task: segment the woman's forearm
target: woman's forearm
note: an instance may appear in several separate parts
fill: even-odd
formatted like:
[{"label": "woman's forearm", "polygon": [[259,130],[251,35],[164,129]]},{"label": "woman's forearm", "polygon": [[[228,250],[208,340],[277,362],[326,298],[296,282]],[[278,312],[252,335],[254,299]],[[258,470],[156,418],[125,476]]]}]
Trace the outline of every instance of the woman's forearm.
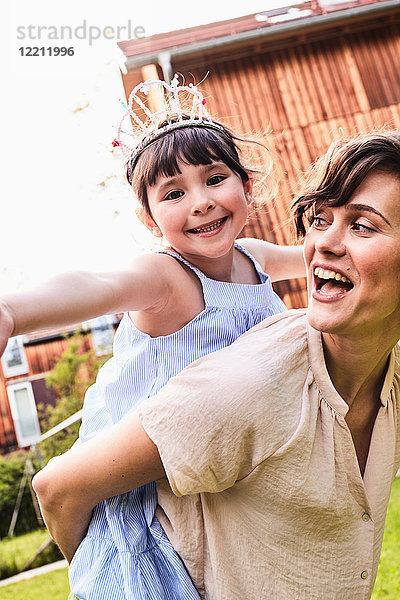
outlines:
[{"label": "woman's forearm", "polygon": [[50,502],[39,500],[44,521],[50,534],[61,550],[66,559],[70,563],[79,545],[85,536],[90,522],[92,511],[86,507],[83,508],[83,502],[74,503],[71,498],[67,498],[54,505]]},{"label": "woman's forearm", "polygon": [[101,501],[112,496],[118,495],[165,476],[161,460],[156,447],[147,435],[136,414],[129,414],[123,420],[82,445],[75,447],[63,455],[51,460],[47,466],[34,477],[33,486],[38,496],[45,522],[52,536],[68,560],[71,559],[87,530],[93,508]]},{"label": "woman's forearm", "polygon": [[[47,528],[50,534],[60,548],[66,559],[70,562],[87,531],[92,513],[92,502],[84,493],[78,498],[71,494],[65,493],[61,486],[57,486],[58,472],[62,467],[58,465],[63,463],[61,456],[52,459],[45,468],[36,475],[33,480],[33,486],[39,499],[42,514]],[[59,482],[65,482],[62,474]]]}]

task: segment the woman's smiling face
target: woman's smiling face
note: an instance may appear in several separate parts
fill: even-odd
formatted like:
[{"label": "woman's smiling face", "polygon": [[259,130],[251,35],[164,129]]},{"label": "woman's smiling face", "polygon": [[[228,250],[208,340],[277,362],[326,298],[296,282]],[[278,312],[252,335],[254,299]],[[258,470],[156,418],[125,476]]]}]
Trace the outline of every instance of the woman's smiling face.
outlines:
[{"label": "woman's smiling face", "polygon": [[334,208],[325,203],[315,207],[314,219],[306,237],[304,253],[308,271],[309,301],[308,318],[312,327],[327,333],[358,336],[370,335],[374,332],[397,331],[400,339],[400,176],[377,170],[370,173],[363,181],[346,204]]}]

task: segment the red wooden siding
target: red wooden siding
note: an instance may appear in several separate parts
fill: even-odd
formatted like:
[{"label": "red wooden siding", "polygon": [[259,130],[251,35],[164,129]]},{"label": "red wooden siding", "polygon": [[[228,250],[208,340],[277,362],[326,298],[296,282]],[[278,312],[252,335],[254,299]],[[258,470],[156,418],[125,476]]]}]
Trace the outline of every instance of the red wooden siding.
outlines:
[{"label": "red wooden siding", "polygon": [[[293,242],[293,234],[289,225],[289,205],[298,188],[298,181],[309,164],[326,150],[333,138],[341,133],[348,135],[384,126],[400,128],[400,47],[398,19],[364,24],[362,31],[335,32],[334,38],[326,32],[321,40],[292,40],[291,47],[272,47],[270,51],[248,53],[231,60],[223,56],[187,58],[173,62],[173,69],[183,74],[187,81],[201,81],[209,69],[209,74],[203,85],[209,95],[207,105],[211,113],[234,129],[244,133],[272,129],[273,134],[266,137],[278,159],[277,172],[280,183],[280,190],[274,202],[260,211],[258,218],[250,220],[243,233],[283,244]],[[293,307],[306,305],[305,282],[285,282],[277,286],[287,305]]]},{"label": "red wooden siding", "polygon": [[[52,369],[57,358],[60,357],[67,348],[69,343],[68,339],[63,338],[61,339],[49,340],[44,343],[40,343],[32,345],[25,346],[25,349],[29,366],[29,374],[32,375],[47,373]],[[82,351],[85,352],[92,348],[90,336],[86,336],[82,347]]]},{"label": "red wooden siding", "polygon": [[16,447],[16,436],[10,409],[7,392],[5,380],[3,373],[1,362],[0,363],[0,454],[3,449]]}]

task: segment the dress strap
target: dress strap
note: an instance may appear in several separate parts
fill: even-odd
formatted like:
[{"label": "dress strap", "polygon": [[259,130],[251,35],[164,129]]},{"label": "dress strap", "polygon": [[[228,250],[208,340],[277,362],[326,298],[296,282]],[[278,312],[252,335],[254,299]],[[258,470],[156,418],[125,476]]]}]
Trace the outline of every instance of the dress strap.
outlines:
[{"label": "dress strap", "polygon": [[259,278],[259,283],[255,284],[242,284],[211,279],[199,269],[189,262],[179,254],[173,250],[164,250],[160,253],[168,254],[192,270],[196,275],[200,281],[203,293],[205,307],[210,308],[248,309],[263,306],[272,302],[273,291],[271,285],[269,276],[265,273],[260,265],[248,251],[235,241],[235,248],[246,256],[250,260],[254,267]]},{"label": "dress strap", "polygon": [[[163,253],[173,257],[191,269],[198,276],[200,280],[204,281],[207,277],[203,272],[181,256],[181,255],[176,252],[172,250],[162,250],[157,253]],[[265,273],[261,266],[258,262],[250,253],[247,249],[240,245],[238,241],[235,241],[235,248],[248,257],[253,264],[260,278],[262,284],[268,277]]]},{"label": "dress strap", "polygon": [[172,250],[160,250],[162,251],[158,251],[158,253],[162,253],[171,256],[191,269],[198,277],[201,281],[203,284],[203,282],[206,278],[206,276],[203,272],[193,265],[179,254],[176,252]]},{"label": "dress strap", "polygon": [[246,256],[247,256],[254,266],[260,279],[260,282],[263,283],[269,279],[269,276],[265,273],[263,269],[259,263],[251,254],[247,249],[240,245],[239,241],[235,241],[235,248],[241,252]]},{"label": "dress strap", "polygon": [[192,270],[198,278],[202,287],[203,298],[205,307],[209,308],[212,303],[210,300],[214,296],[210,292],[210,287],[211,281],[203,272],[188,261],[175,251],[171,250],[164,250],[157,252],[160,253],[166,254],[174,258]]}]

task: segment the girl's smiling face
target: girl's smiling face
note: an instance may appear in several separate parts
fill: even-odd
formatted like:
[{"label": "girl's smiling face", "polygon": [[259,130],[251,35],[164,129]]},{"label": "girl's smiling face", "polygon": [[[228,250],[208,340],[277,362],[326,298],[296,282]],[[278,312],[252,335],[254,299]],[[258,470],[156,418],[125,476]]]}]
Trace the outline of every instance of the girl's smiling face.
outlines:
[{"label": "girl's smiling face", "polygon": [[180,172],[171,177],[162,175],[158,177],[155,185],[149,187],[147,193],[151,215],[142,215],[142,219],[150,230],[157,227],[169,244],[183,256],[192,261],[199,257],[212,259],[224,256],[232,249],[234,241],[241,231],[247,219],[247,202],[251,189],[251,181],[245,182],[223,162],[215,161],[205,165],[194,165],[178,161]]},{"label": "girl's smiling face", "polygon": [[314,219],[306,237],[304,252],[308,273],[309,299],[308,320],[314,328],[327,333],[363,336],[388,331],[397,331],[400,339],[400,178],[384,171],[373,171],[363,181],[346,204],[335,207],[324,204],[315,207]]}]

